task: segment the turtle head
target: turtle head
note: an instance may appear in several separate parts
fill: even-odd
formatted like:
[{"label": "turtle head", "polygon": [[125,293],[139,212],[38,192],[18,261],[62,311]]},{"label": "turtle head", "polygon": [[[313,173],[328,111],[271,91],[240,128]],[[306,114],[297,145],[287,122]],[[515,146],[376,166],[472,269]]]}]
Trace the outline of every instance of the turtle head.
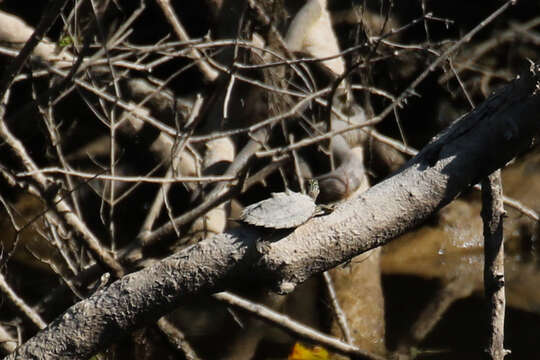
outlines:
[{"label": "turtle head", "polygon": [[319,186],[318,180],[314,179],[309,179],[308,182],[308,186],[307,193],[314,201],[316,200],[318,196],[320,191]]}]

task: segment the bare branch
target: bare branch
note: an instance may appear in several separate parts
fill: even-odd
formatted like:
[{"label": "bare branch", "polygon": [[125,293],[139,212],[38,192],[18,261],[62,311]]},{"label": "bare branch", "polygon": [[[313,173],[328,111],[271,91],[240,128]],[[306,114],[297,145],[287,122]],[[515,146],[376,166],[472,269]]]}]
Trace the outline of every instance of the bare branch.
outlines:
[{"label": "bare branch", "polygon": [[157,321],[157,325],[162,332],[166,335],[170,343],[174,345],[185,357],[188,360],[199,360],[199,357],[191,346],[185,338],[184,334],[179,330],[170,322],[164,317],[163,317]]},{"label": "bare branch", "polygon": [[364,359],[385,359],[378,355],[366,352],[351,344],[321,333],[315,330],[297,322],[291,319],[287,316],[276,312],[262,305],[253,303],[228,292],[214,294],[215,298],[237,308],[247,311],[260,318],[290,333],[295,336],[299,336],[307,340],[319,343],[341,354],[355,356]]},{"label": "bare branch", "polygon": [[50,167],[48,168],[43,168],[31,171],[27,171],[18,173],[17,176],[24,177],[40,174],[63,174],[86,179],[99,180],[112,180],[120,182],[135,182],[165,184],[184,182],[188,183],[193,182],[199,183],[204,182],[210,182],[234,181],[236,178],[229,176],[172,176],[164,178],[165,177],[135,176],[129,176],[111,175],[95,173],[90,173],[74,170],[64,169],[56,167]]},{"label": "bare branch", "polygon": [[329,215],[312,219],[281,240],[270,244],[263,255],[258,253],[256,243],[260,235],[254,230],[241,227],[226,233],[208,238],[138,272],[126,276],[70,308],[60,317],[10,355],[7,359],[38,357],[42,359],[63,359],[90,356],[126,332],[149,321],[155,320],[175,307],[181,299],[194,294],[209,294],[231,287],[245,276],[255,276],[258,282],[271,286],[281,292],[291,292],[298,283],[368,250],[384,244],[422,222],[473,184],[504,165],[515,156],[529,147],[534,136],[540,129],[537,115],[540,110],[540,95],[538,89],[540,68],[536,67],[531,71],[493,95],[475,110],[455,123],[443,135],[427,146],[397,174],[371,188],[356,199],[346,202]]},{"label": "bare branch", "polygon": [[337,298],[336,292],[333,283],[331,276],[328,272],[323,272],[323,278],[327,289],[328,295],[330,300],[333,313],[345,339],[348,344],[353,344],[353,340],[347,321],[346,315],[342,309]]},{"label": "bare branch", "polygon": [[[169,0],[155,0],[161,8],[165,16],[169,22],[172,26],[176,34],[180,40],[184,41],[188,41],[190,40],[189,36],[177,17],[174,12],[171,4]],[[203,58],[200,52],[196,49],[192,49],[191,54],[195,59],[197,61],[197,65],[206,78],[211,81],[215,80],[218,76],[218,72],[211,68],[208,64]]]},{"label": "bare branch", "polygon": [[[28,187],[30,191],[32,188],[39,196],[46,200],[49,207],[53,212],[59,223],[64,225],[67,228],[72,229],[78,234],[92,254],[96,256],[96,260],[102,264],[107,269],[114,273],[116,277],[120,278],[124,273],[122,266],[103,248],[100,242],[97,238],[86,225],[81,218],[76,215],[66,201],[61,195],[57,193],[50,196],[44,196],[52,182],[42,174],[36,173],[31,177],[39,187]],[[8,128],[4,119],[5,107],[5,100],[0,105],[0,136],[8,145],[28,171],[34,171],[38,169],[37,166],[29,155],[25,147],[11,132]]]},{"label": "bare branch", "polygon": [[2,273],[0,273],[0,290],[8,300],[28,318],[38,329],[43,329],[47,326],[45,322],[38,313],[33,310],[28,304],[13,291],[7,282]]},{"label": "bare branch", "polygon": [[486,351],[490,359],[495,360],[502,360],[510,352],[504,349],[504,328],[505,306],[504,267],[503,222],[505,214],[502,198],[502,184],[500,170],[498,170],[482,181],[482,216],[484,224],[484,283],[485,293],[488,303],[489,324],[488,337],[488,343]]},{"label": "bare branch", "polygon": [[53,24],[68,1],[69,0],[55,0],[50,6],[46,7],[46,10],[41,19],[36,29],[25,44],[25,45],[17,57],[4,73],[0,83],[0,99],[3,99],[6,92],[10,87],[12,82],[16,75],[18,75],[21,70],[34,49],[39,43]]}]

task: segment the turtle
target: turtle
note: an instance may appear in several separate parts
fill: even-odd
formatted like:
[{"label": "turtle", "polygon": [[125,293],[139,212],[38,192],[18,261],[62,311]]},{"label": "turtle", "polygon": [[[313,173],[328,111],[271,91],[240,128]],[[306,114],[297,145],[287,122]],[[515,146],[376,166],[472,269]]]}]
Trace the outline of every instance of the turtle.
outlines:
[{"label": "turtle", "polygon": [[248,224],[269,229],[290,229],[301,225],[307,221],[318,213],[318,207],[315,202],[317,196],[319,192],[318,182],[310,179],[308,195],[292,191],[287,189],[285,192],[272,193],[272,197],[250,205],[243,209],[240,219]]}]

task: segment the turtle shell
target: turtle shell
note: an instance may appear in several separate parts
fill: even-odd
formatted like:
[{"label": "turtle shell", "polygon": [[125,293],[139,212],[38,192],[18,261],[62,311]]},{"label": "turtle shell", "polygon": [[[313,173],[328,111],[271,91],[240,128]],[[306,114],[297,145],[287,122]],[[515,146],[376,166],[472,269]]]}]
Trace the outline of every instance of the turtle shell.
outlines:
[{"label": "turtle shell", "polygon": [[287,192],[273,193],[272,197],[248,206],[242,212],[241,219],[249,224],[268,228],[283,229],[296,227],[304,223],[312,217],[316,211],[316,205],[313,199],[307,195],[290,191]]}]

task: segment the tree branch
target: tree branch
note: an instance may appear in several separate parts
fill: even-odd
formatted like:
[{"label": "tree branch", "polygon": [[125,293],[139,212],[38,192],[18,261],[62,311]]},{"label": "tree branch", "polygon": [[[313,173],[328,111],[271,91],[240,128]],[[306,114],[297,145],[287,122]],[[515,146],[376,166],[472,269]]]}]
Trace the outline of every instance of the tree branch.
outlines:
[{"label": "tree branch", "polygon": [[257,253],[256,242],[260,236],[255,230],[241,227],[224,234],[214,236],[181,251],[143,270],[126,276],[90,297],[76,304],[6,359],[31,358],[50,359],[87,358],[127,332],[149,321],[154,321],[177,306],[181,300],[190,295],[215,293],[243,281],[254,280],[260,286],[270,286],[281,292],[287,292],[309,277],[333,267],[367,250],[387,243],[397,236],[416,226],[471,186],[505,164],[528,147],[540,128],[538,116],[540,112],[540,69],[537,65],[531,71],[500,90],[472,112],[455,123],[444,134],[427,146],[397,174],[373,187],[356,199],[346,202],[330,215],[313,219],[279,241],[270,244],[264,254]]},{"label": "tree branch", "polygon": [[55,21],[68,1],[66,0],[57,0],[48,6],[39,23],[35,30],[17,56],[9,67],[4,73],[0,82],[0,98],[4,98],[5,93],[10,87],[14,78],[22,69],[27,59],[31,56],[32,52],[43,38]]},{"label": "tree branch", "polygon": [[489,319],[488,344],[486,350],[489,359],[496,360],[503,360],[508,351],[504,349],[504,326],[505,304],[504,269],[503,221],[505,214],[502,198],[502,184],[500,171],[499,169],[482,181],[482,216],[484,224],[484,285],[488,308]]}]

